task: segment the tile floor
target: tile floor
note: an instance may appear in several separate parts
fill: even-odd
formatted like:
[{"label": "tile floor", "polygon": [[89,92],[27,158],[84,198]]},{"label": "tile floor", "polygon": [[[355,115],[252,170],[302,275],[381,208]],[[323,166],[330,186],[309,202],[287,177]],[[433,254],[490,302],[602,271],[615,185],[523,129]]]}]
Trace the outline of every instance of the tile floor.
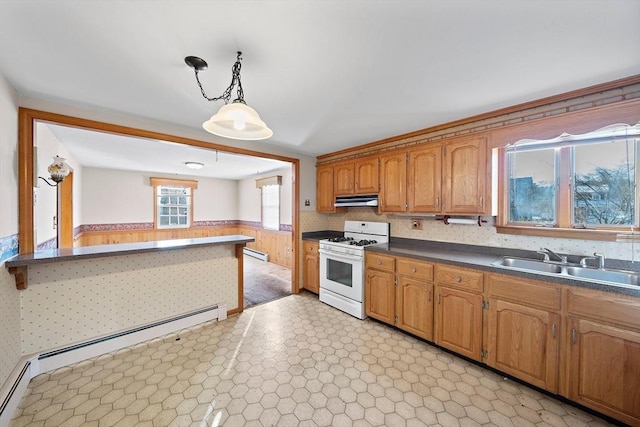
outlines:
[{"label": "tile floor", "polygon": [[213,322],[33,378],[11,426],[252,426],[481,426],[598,426],[607,424],[593,416],[433,347],[372,320],[361,321],[318,302],[317,297],[302,293],[252,308],[221,322]]}]

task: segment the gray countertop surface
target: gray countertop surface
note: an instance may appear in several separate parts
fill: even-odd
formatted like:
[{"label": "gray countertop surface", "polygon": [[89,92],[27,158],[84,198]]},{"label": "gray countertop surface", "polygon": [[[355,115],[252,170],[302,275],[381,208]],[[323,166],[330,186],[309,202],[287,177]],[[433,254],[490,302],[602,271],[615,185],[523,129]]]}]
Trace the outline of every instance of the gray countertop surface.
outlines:
[{"label": "gray countertop surface", "polygon": [[175,250],[206,246],[245,244],[256,240],[254,238],[242,235],[229,235],[223,236],[187,239],[178,239],[146,242],[106,245],[101,245],[59,249],[41,250],[31,254],[17,255],[5,261],[5,267],[9,268],[56,262],[71,261],[82,259],[99,258],[114,256],[135,254],[168,250]]},{"label": "gray countertop surface", "polygon": [[[621,285],[576,278],[562,274],[530,272],[492,264],[504,256],[540,259],[536,252],[503,248],[486,247],[469,245],[407,239],[392,238],[390,243],[374,245],[366,247],[365,251],[412,258],[455,265],[487,271],[506,274],[524,278],[539,280],[568,285],[590,288],[629,295],[640,296],[640,287],[629,285]],[[629,262],[613,260],[607,260],[612,264],[616,264],[614,268],[632,269]]]}]

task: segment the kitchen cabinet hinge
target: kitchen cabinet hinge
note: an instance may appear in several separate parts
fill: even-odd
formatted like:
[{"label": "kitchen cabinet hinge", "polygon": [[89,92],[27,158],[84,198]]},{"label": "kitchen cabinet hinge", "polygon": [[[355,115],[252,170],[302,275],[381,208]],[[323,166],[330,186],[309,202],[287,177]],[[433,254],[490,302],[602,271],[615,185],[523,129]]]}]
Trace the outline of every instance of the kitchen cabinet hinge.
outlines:
[{"label": "kitchen cabinet hinge", "polygon": [[488,310],[490,306],[490,305],[489,301],[483,300],[482,303],[482,308],[486,310]]},{"label": "kitchen cabinet hinge", "polygon": [[397,286],[398,285],[398,281],[397,278],[394,278],[394,285]]},{"label": "kitchen cabinet hinge", "polygon": [[482,359],[486,359],[488,356],[488,351],[486,350],[482,350],[481,353],[481,357]]},{"label": "kitchen cabinet hinge", "polygon": [[409,153],[406,153],[406,161],[409,161],[410,158]]},{"label": "kitchen cabinet hinge", "polygon": [[397,324],[398,322],[398,318],[396,315],[394,318],[394,323]]}]

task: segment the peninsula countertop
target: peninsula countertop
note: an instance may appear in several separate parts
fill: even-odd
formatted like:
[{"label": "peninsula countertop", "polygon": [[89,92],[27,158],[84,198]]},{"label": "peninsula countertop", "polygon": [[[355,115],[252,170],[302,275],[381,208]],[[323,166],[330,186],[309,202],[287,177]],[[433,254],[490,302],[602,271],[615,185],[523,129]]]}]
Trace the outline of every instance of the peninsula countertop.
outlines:
[{"label": "peninsula countertop", "polygon": [[256,240],[252,237],[241,235],[226,235],[213,237],[184,239],[177,239],[145,242],[89,246],[82,247],[41,250],[28,254],[17,255],[5,261],[5,267],[10,268],[22,267],[45,263],[52,263],[84,259],[99,258],[171,250],[185,249],[195,247],[223,245],[243,245]]}]

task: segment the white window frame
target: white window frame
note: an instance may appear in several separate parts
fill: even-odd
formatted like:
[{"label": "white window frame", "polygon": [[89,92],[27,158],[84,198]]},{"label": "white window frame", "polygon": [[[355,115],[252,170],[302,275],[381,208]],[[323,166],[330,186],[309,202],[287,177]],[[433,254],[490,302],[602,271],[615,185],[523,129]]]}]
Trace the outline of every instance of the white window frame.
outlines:
[{"label": "white window frame", "polygon": [[[193,221],[194,191],[197,187],[197,181],[187,180],[179,180],[164,178],[151,178],[151,184],[154,188],[154,229],[186,229],[191,228]],[[186,213],[182,215],[177,212],[174,214],[179,218],[185,216],[186,220],[184,224],[161,224],[160,217],[164,215],[162,212],[162,208],[179,209],[181,208],[186,209]],[[161,204],[162,197],[166,196],[161,193],[163,188],[178,190],[183,190],[185,194],[181,195],[169,195],[169,197],[186,197],[186,203],[177,203],[174,205],[168,205]]]}]

